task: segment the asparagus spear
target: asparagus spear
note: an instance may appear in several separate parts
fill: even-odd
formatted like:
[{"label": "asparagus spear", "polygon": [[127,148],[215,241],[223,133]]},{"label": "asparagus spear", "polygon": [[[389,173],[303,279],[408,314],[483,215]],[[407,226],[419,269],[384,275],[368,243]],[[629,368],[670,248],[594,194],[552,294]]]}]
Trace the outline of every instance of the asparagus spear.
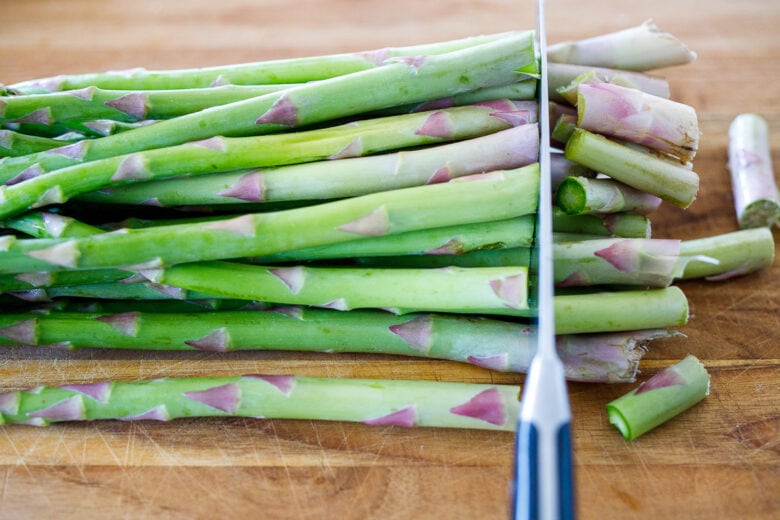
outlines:
[{"label": "asparagus spear", "polygon": [[692,161],[697,151],[700,134],[695,110],[691,106],[660,97],[651,95],[635,89],[607,83],[582,84],[577,87],[578,126],[589,131],[642,145],[677,158],[684,164]]},{"label": "asparagus spear", "polygon": [[[28,209],[66,201],[72,197],[109,186],[179,175],[194,175],[238,169],[281,165],[358,156],[393,149],[455,140],[487,134],[508,127],[503,114],[491,107],[474,106],[374,119],[327,128],[287,134],[234,138],[214,138],[204,141],[152,150],[80,164],[31,178],[16,178],[9,180],[6,186],[0,186],[0,216],[12,215]],[[244,200],[263,201],[262,186],[246,182]],[[528,137],[530,132],[526,129],[522,135]]]},{"label": "asparagus spear", "polygon": [[19,391],[0,394],[0,418],[4,424],[21,424],[44,426],[57,422],[69,421],[115,419],[122,420],[169,420],[186,417],[238,417],[350,421],[380,426],[476,428],[498,430],[513,430],[516,420],[519,386],[446,382],[317,378],[283,375],[246,375],[242,376],[192,378],[166,378],[147,381],[89,383],[65,385],[61,387],[39,387],[32,391]]},{"label": "asparagus spear", "polygon": [[578,128],[573,133],[566,145],[565,155],[568,159],[605,174],[634,188],[641,190],[684,208],[688,207],[697,195],[699,183],[699,175],[681,165],[675,165],[667,161],[633,149],[610,140],[603,136]]},{"label": "asparagus spear", "polygon": [[645,215],[654,211],[662,202],[660,198],[611,179],[595,179],[583,177],[568,177],[559,186],[556,192],[555,199],[557,206],[566,213],[571,215],[592,214],[600,214],[622,212],[632,212]]},{"label": "asparagus spear", "polygon": [[100,228],[87,224],[66,215],[42,211],[40,212],[31,212],[3,221],[3,227],[20,231],[36,238],[62,238],[90,236],[102,232]]},{"label": "asparagus spear", "polygon": [[710,377],[702,363],[695,356],[689,355],[678,363],[662,370],[634,390],[609,403],[606,408],[610,423],[614,425],[627,440],[633,440],[693,406],[709,394]]},{"label": "asparagus spear", "polygon": [[629,212],[598,215],[568,215],[559,208],[554,206],[553,217],[553,227],[555,232],[564,233],[574,233],[588,235],[611,236],[630,238],[649,238],[651,234],[651,222],[646,216]]},{"label": "asparagus spear", "polygon": [[11,156],[20,156],[44,151],[62,146],[64,142],[55,139],[30,135],[6,129],[0,129],[0,157]]},{"label": "asparagus spear", "polygon": [[680,254],[691,259],[686,264],[681,278],[685,279],[696,278],[705,278],[712,281],[721,281],[732,277],[744,275],[768,267],[773,263],[775,251],[774,238],[769,228],[759,227],[690,240],[681,241]]},{"label": "asparagus spear", "polygon": [[[535,124],[522,124],[516,127],[475,138],[448,144],[401,152],[331,161],[320,161],[266,169],[238,171],[137,183],[101,190],[83,195],[80,199],[95,202],[117,204],[147,204],[151,201],[158,206],[203,205],[264,201],[323,200],[349,197],[404,187],[448,181],[453,178],[495,170],[516,168],[536,162],[538,158],[538,130]],[[534,116],[529,113],[529,122]],[[508,102],[508,108],[515,106]]]},{"label": "asparagus spear", "polygon": [[549,62],[548,67],[548,86],[550,93],[550,99],[557,102],[565,101],[564,97],[559,94],[558,90],[567,86],[584,74],[592,73],[594,77],[602,82],[612,83],[614,82],[625,85],[629,84],[642,91],[657,96],[665,98],[670,98],[669,82],[663,78],[644,73],[632,72],[623,70],[572,64]]},{"label": "asparagus spear", "polygon": [[[531,325],[481,317],[425,313],[401,316],[382,311],[360,310],[344,312],[306,307],[276,306],[261,310],[205,311],[194,313],[125,312],[114,314],[91,312],[60,312],[13,314],[0,314],[0,343],[7,345],[27,345],[75,348],[95,348],[180,351],[197,350],[224,352],[243,350],[268,350],[384,354],[449,360],[472,364],[503,372],[525,372],[535,349],[535,327]],[[568,379],[575,381],[600,382],[630,382],[635,380],[640,357],[651,340],[676,335],[664,329],[621,333],[566,335],[557,337],[558,350],[563,359]]]},{"label": "asparagus spear", "polygon": [[447,53],[507,37],[507,33],[494,34],[404,47],[393,47],[357,52],[254,62],[188,69],[151,71],[139,68],[122,71],[113,71],[72,75],[63,75],[22,82],[7,86],[12,90],[23,93],[71,90],[96,86],[100,88],[141,90],[160,89],[182,89],[210,87],[229,84],[236,85],[252,85],[309,82],[357,72],[381,66],[390,58],[408,56]]},{"label": "asparagus spear", "polygon": [[548,46],[548,58],[551,62],[584,65],[636,71],[644,71],[689,63],[695,60],[696,55],[674,36],[659,29],[654,23],[648,21],[638,26],[581,40],[562,42]]},{"label": "asparagus spear", "polygon": [[738,224],[742,229],[747,228],[777,225],[780,221],[780,199],[771,160],[767,123],[761,116],[754,114],[739,114],[732,122],[729,128],[728,163]]},{"label": "asparagus spear", "polygon": [[444,97],[484,87],[513,83],[523,76],[538,73],[532,31],[513,33],[493,41],[445,54],[399,58],[380,67],[316,82],[182,116],[125,132],[120,135],[101,138],[67,148],[15,158],[6,158],[0,165],[0,178],[8,178],[21,173],[29,167],[48,171],[74,164],[220,136],[254,135],[281,131],[363,113],[382,108]]},{"label": "asparagus spear", "polygon": [[538,194],[539,166],[534,164],[518,169],[493,172],[458,179],[445,183],[388,191],[302,208],[268,213],[248,214],[210,222],[163,226],[137,230],[123,230],[84,238],[14,240],[11,236],[0,239],[0,273],[11,273],[109,267],[124,267],[132,270],[156,268],[177,263],[262,255],[429,228],[513,218],[535,212]]}]

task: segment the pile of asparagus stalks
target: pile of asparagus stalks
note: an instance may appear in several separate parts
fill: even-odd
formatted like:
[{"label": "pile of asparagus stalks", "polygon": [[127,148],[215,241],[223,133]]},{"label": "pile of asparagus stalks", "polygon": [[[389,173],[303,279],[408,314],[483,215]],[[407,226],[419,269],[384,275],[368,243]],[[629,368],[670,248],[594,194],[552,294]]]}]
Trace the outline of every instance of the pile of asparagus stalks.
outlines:
[{"label": "pile of asparagus stalks", "polygon": [[[647,23],[589,39],[552,45],[548,51],[551,106],[541,108],[535,100],[539,67],[533,31],[518,31],[398,48],[182,70],[150,71],[144,69],[52,77],[4,86],[0,105],[0,218],[3,228],[0,237],[0,346],[13,347],[231,351],[268,350],[394,354],[475,364],[490,370],[524,373],[535,350],[532,253],[539,188],[539,110],[553,114],[553,166],[557,345],[570,381],[634,382],[641,356],[651,340],[677,335],[688,318],[688,301],[674,281],[692,278],[724,279],[761,269],[772,263],[775,245],[766,226],[688,241],[651,238],[651,214],[662,202],[687,208],[697,196],[699,178],[692,166],[700,138],[695,109],[671,100],[667,81],[647,71],[691,62],[696,56],[674,37]],[[60,421],[230,416],[358,421],[380,425],[515,429],[520,387],[452,382],[304,378],[290,373],[139,381],[107,381],[0,393],[0,422],[42,425]],[[674,385],[688,406],[701,398],[707,376],[697,361],[643,384],[634,398],[646,400]],[[627,403],[613,406],[630,424],[620,430],[632,437],[647,429],[649,406]]]}]

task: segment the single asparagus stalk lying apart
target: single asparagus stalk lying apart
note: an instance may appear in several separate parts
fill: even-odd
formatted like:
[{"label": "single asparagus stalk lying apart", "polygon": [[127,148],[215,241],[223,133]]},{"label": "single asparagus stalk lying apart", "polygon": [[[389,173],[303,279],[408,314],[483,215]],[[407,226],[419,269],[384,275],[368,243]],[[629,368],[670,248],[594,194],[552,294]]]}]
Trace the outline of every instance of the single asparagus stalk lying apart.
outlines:
[{"label": "single asparagus stalk lying apart", "polygon": [[[199,350],[221,352],[244,350],[269,350],[400,355],[457,361],[505,372],[526,372],[535,350],[535,326],[527,324],[493,319],[430,313],[400,316],[386,312],[365,310],[345,312],[296,306],[278,306],[260,310],[206,311],[190,314],[126,312],[115,314],[87,312],[60,312],[12,314],[0,314],[0,345],[30,345],[54,348],[98,348],[148,350]],[[677,334],[663,329],[598,334],[559,335],[557,345],[569,380],[593,382],[630,382],[635,379],[640,359],[650,341]]]},{"label": "single asparagus stalk lying apart", "polygon": [[125,420],[169,420],[188,417],[238,417],[350,421],[381,426],[472,428],[498,430],[513,430],[515,426],[520,388],[516,386],[422,381],[316,378],[287,375],[245,375],[230,377],[173,378],[128,382],[104,382],[48,387],[0,394],[0,423],[42,426],[57,422],[112,419]]},{"label": "single asparagus stalk lying apart", "polygon": [[710,377],[702,363],[695,356],[689,355],[678,363],[662,370],[631,392],[607,404],[607,413],[610,421],[627,440],[632,440],[658,426],[696,404],[709,394]]},{"label": "single asparagus stalk lying apart", "polygon": [[780,221],[780,197],[773,170],[769,144],[768,125],[763,118],[755,114],[741,114],[734,119],[729,127],[728,166],[730,171],[734,201],[738,224],[742,229],[747,228],[777,225]]}]

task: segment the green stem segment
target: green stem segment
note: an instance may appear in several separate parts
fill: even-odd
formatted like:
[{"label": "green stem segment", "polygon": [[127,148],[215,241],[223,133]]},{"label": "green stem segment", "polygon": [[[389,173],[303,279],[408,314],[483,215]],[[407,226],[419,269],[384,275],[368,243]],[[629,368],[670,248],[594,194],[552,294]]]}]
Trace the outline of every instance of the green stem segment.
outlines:
[{"label": "green stem segment", "polygon": [[349,421],[381,426],[470,428],[498,430],[511,430],[515,428],[520,387],[515,386],[422,381],[345,379],[304,377],[288,375],[247,375],[243,376],[190,378],[167,378],[145,381],[74,384],[57,387],[39,387],[33,391],[22,391],[0,394],[0,417],[3,423],[42,426],[57,422],[116,419],[125,421],[142,420],[166,421],[186,417],[236,417]]},{"label": "green stem segment", "polygon": [[606,408],[609,420],[627,440],[633,440],[695,405],[709,395],[710,377],[706,369],[696,357],[689,355],[678,363],[662,370],[634,390],[609,403]]},{"label": "green stem segment", "polygon": [[555,194],[557,206],[566,213],[571,215],[590,214],[602,214],[622,212],[631,212],[646,215],[656,210],[662,201],[658,197],[636,189],[611,179],[593,179],[585,177],[568,177],[559,186]]}]

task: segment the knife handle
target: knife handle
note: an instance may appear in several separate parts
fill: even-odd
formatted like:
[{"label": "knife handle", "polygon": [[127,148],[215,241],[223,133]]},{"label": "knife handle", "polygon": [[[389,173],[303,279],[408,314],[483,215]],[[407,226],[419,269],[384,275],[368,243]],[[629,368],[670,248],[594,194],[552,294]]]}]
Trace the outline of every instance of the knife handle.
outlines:
[{"label": "knife handle", "polygon": [[533,422],[521,419],[518,424],[517,441],[517,464],[515,480],[514,509],[512,518],[516,520],[567,520],[575,518],[574,505],[571,435],[570,421],[564,422],[556,428],[540,428]]}]

